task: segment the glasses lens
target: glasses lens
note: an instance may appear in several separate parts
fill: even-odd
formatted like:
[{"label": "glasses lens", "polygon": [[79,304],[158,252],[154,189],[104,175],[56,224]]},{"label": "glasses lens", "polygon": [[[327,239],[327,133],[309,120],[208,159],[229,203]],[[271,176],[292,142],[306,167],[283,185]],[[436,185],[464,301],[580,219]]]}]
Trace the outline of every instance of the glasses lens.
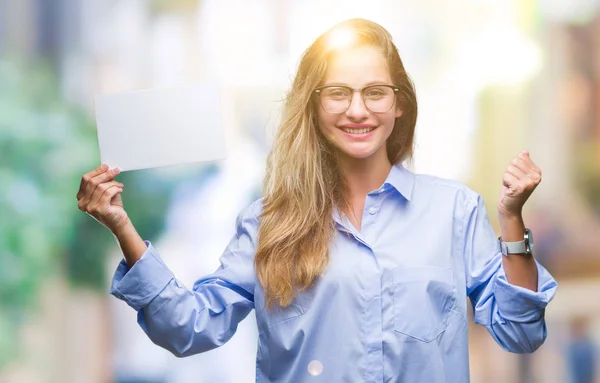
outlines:
[{"label": "glasses lens", "polygon": [[345,112],[349,107],[352,96],[351,90],[346,88],[340,87],[327,87],[322,89],[320,94],[321,104],[324,110],[328,113],[332,113],[332,114]]},{"label": "glasses lens", "polygon": [[373,112],[380,113],[389,111],[392,107],[394,103],[395,97],[394,91],[391,87],[383,86],[371,86],[373,87],[368,87],[363,90],[363,97],[365,101],[367,108]]}]

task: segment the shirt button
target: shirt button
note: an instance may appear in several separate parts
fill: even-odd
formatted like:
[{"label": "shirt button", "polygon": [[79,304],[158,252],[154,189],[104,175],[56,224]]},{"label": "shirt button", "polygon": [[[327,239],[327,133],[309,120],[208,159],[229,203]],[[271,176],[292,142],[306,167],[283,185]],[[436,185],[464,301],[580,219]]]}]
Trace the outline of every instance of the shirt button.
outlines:
[{"label": "shirt button", "polygon": [[373,215],[377,212],[377,209],[374,207],[370,207],[372,208],[369,208],[369,212],[372,216]]}]

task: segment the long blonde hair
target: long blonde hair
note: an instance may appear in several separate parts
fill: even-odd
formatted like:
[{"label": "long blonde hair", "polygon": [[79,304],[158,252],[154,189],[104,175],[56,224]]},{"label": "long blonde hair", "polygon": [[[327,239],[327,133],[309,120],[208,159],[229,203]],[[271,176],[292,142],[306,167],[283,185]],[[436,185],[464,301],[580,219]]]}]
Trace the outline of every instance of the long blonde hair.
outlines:
[{"label": "long blonde hair", "polygon": [[336,152],[317,128],[317,104],[314,100],[314,91],[324,79],[329,59],[341,48],[329,46],[328,40],[332,33],[343,28],[351,31],[355,38],[352,46],[371,45],[380,48],[387,62],[393,83],[400,88],[396,101],[403,111],[402,116],[396,119],[393,131],[386,143],[388,158],[392,164],[399,163],[412,156],[417,109],[415,90],[389,33],[380,25],[364,19],[352,19],[337,24],[318,38],[303,54],[291,89],[286,98],[283,113],[283,118],[267,161],[267,166],[263,189],[263,209],[259,219],[258,243],[254,263],[258,279],[263,287],[267,309],[274,303],[284,307],[291,303],[299,289],[303,291],[309,288],[324,271],[329,261],[329,244],[335,229],[333,214],[335,205],[342,211],[348,211],[350,206],[346,196],[346,182],[337,168]]}]

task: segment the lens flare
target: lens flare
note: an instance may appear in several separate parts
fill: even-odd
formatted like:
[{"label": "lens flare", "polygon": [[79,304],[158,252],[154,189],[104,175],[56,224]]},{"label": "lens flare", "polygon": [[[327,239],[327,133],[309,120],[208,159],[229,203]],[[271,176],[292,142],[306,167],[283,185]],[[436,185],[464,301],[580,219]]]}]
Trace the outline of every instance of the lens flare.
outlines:
[{"label": "lens flare", "polygon": [[323,371],[323,365],[320,361],[316,360],[312,360],[308,365],[308,371],[312,376],[316,376],[320,375]]},{"label": "lens flare", "polygon": [[352,45],[355,41],[356,37],[355,33],[351,30],[347,28],[340,28],[331,32],[331,33],[327,41],[327,46],[331,49],[340,49]]}]

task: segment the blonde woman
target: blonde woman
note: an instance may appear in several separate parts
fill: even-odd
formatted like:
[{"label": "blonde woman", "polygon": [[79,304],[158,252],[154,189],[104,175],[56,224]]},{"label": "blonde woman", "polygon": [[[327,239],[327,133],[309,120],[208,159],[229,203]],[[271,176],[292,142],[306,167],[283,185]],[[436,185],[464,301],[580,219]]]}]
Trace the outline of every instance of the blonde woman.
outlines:
[{"label": "blonde woman", "polygon": [[490,225],[481,196],[460,183],[431,176],[414,174],[401,165],[411,157],[417,111],[416,94],[389,33],[379,25],[361,18],[341,22],[318,38],[304,53],[285,105],[284,116],[268,160],[262,198],[239,213],[236,232],[221,257],[221,268],[197,281],[191,291],[182,285],[163,262],[150,242],[141,239],[123,208],[120,196],[124,185],[114,180],[118,172],[103,166],[82,176],[78,207],[98,220],[114,233],[125,256],[114,276],[111,293],[138,311],[138,322],[153,342],[181,357],[217,348],[233,336],[239,322],[255,308],[259,334],[257,356],[256,380],[262,382],[465,382],[469,381],[466,294],[473,304],[475,321],[485,327],[502,348],[516,353],[534,352],[546,339],[544,309],[558,288],[554,279],[532,256],[533,240],[520,215],[525,202],[541,179],[541,172],[525,151],[517,156],[504,174],[498,208],[502,234],[498,239]]}]

